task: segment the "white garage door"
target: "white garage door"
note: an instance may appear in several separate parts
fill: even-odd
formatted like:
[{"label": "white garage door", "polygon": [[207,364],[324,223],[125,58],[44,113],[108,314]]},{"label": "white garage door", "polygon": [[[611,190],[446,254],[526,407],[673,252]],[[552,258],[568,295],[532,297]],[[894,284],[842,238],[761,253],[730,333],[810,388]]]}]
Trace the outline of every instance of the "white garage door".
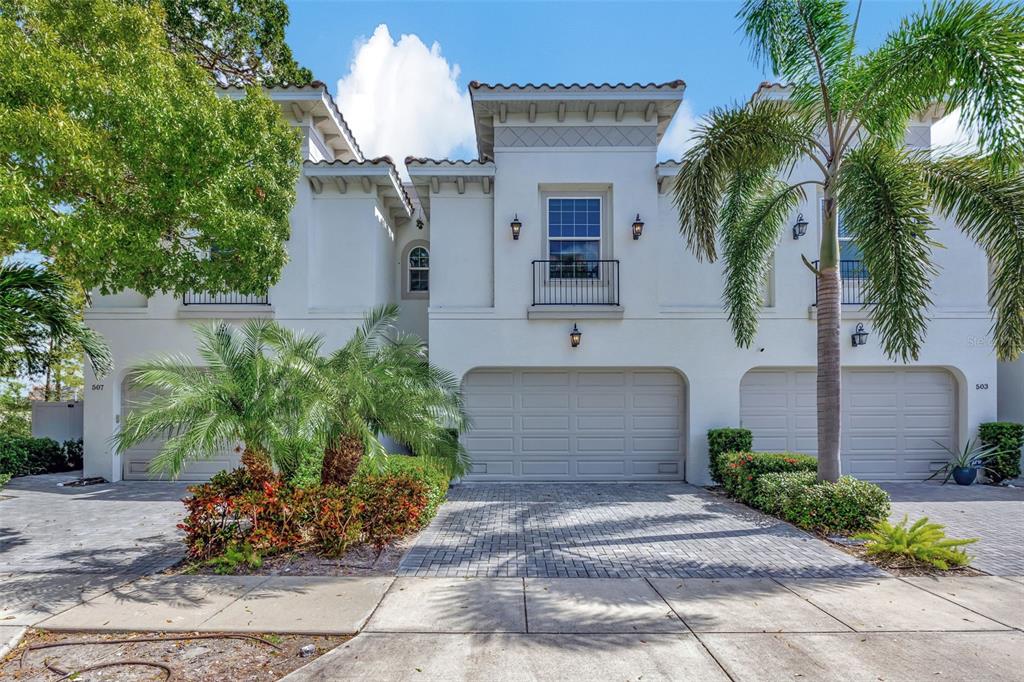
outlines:
[{"label": "white garage door", "polygon": [[462,384],[468,413],[474,425],[464,440],[474,465],[466,480],[681,480],[684,475],[683,439],[684,391],[681,376],[669,370],[597,369],[537,369],[472,370]]},{"label": "white garage door", "polygon": [[[148,441],[128,450],[122,454],[122,475],[125,480],[149,480],[165,477],[152,475],[149,470],[150,462],[160,451],[165,441],[164,437]],[[206,481],[214,474],[224,469],[231,469],[239,467],[239,455],[233,452],[219,454],[209,459],[188,463],[177,480],[192,481]],[[122,416],[127,415],[132,408],[148,400],[151,395],[136,388],[130,388],[126,386],[122,392],[123,399]]]},{"label": "white garage door", "polygon": [[[947,371],[934,369],[848,369],[843,371],[841,460],[843,472],[868,480],[922,480],[949,457],[935,441],[956,449],[956,381]],[[812,454],[816,453],[816,376],[814,370],[751,370],[741,382],[741,425],[753,431],[755,451],[794,451]]]}]

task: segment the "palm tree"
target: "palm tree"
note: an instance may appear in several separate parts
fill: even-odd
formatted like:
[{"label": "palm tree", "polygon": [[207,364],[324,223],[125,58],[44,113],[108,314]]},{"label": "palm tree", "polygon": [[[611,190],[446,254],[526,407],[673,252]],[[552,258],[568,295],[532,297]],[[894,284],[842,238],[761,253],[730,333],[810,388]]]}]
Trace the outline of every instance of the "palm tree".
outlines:
[{"label": "palm tree", "polygon": [[[869,274],[864,300],[877,301],[869,313],[888,357],[916,361],[925,335],[933,266],[930,210],[955,219],[961,230],[986,250],[993,268],[990,289],[995,347],[1000,360],[1014,359],[1024,348],[1024,111],[1024,6],[965,0],[937,2],[908,18],[872,52],[856,55],[855,39],[860,8],[851,22],[843,0],[747,0],[739,13],[754,57],[791,85],[787,101],[756,99],[746,105],[714,110],[700,127],[675,179],[674,196],[687,245],[699,260],[714,261],[722,249],[725,277],[724,298],[736,343],[748,347],[756,335],[762,288],[784,221],[806,197],[806,187],[814,187],[823,200],[822,235],[818,265],[804,261],[817,278],[817,379],[819,480],[834,480],[840,475],[840,294],[838,212],[845,228],[858,246]],[[936,104],[960,112],[962,124],[978,132],[978,151],[952,150],[938,159],[904,148],[909,117]],[[808,157],[816,170],[811,179],[788,179],[797,161]]]},{"label": "palm tree", "polygon": [[97,375],[102,376],[112,370],[112,356],[101,336],[84,325],[81,319],[81,310],[73,304],[74,296],[68,284],[57,274],[38,265],[0,262],[0,368],[4,373],[16,374],[19,370],[30,376],[39,373],[48,363],[51,348],[70,342],[79,344],[91,363]]},{"label": "palm tree", "polygon": [[321,483],[337,485],[346,484],[365,455],[384,455],[388,451],[380,438],[386,436],[409,447],[417,455],[431,458],[443,465],[453,477],[463,474],[469,462],[457,436],[467,428],[458,382],[454,375],[427,362],[425,345],[418,337],[395,332],[398,306],[387,305],[376,308],[367,314],[363,324],[345,345],[327,357],[320,357],[318,347],[314,356],[307,356],[304,386],[311,387],[315,405],[311,412],[315,428],[324,447]]},{"label": "palm tree", "polygon": [[170,436],[151,466],[154,471],[177,477],[186,463],[213,456],[240,443],[242,448],[241,462],[256,482],[265,480],[273,473],[273,443],[289,434],[284,427],[301,416],[303,389],[295,385],[297,378],[281,359],[307,354],[309,341],[269,320],[249,320],[238,330],[221,321],[195,327],[202,367],[186,356],[163,357],[133,368],[130,381],[136,387],[153,391],[153,397],[129,413],[115,439],[116,447],[120,452],[152,438]]}]

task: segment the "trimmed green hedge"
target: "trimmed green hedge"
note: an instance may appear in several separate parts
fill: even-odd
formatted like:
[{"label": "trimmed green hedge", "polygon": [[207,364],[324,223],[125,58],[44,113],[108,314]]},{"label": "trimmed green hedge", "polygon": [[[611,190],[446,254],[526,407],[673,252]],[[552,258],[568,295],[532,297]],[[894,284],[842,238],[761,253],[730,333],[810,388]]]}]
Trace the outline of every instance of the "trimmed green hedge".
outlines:
[{"label": "trimmed green hedge", "polygon": [[1019,477],[1021,473],[1020,463],[1022,446],[1024,448],[1024,424],[1009,422],[988,422],[979,425],[979,437],[985,446],[997,448],[1000,453],[986,461],[987,475],[994,484],[1002,481]]},{"label": "trimmed green hedge", "polygon": [[808,530],[826,533],[849,534],[870,528],[878,521],[888,516],[890,505],[888,494],[877,485],[844,475],[836,482],[817,482],[817,462],[814,457],[795,453],[728,453],[722,460],[723,487],[731,497]]},{"label": "trimmed green hedge", "polygon": [[82,464],[82,440],[67,441],[62,445],[51,439],[8,434],[0,434],[0,475],[5,474],[10,477],[63,472],[81,468]]},{"label": "trimmed green hedge", "polygon": [[721,458],[720,468],[723,486],[727,494],[745,503],[753,505],[756,492],[757,479],[766,474],[788,472],[817,472],[817,462],[815,458],[804,454],[794,453],[763,453],[739,452],[726,454]]},{"label": "trimmed green hedge", "polygon": [[877,485],[848,476],[843,476],[836,482],[817,482],[815,473],[809,472],[771,473],[760,478],[757,483],[756,506],[802,528],[829,534],[848,534],[867,530],[883,519],[887,518],[890,510],[890,500],[888,494]]},{"label": "trimmed green hedge", "polygon": [[358,487],[367,483],[372,484],[382,478],[397,477],[420,482],[425,486],[428,501],[419,520],[421,526],[429,522],[436,514],[437,510],[446,499],[450,479],[441,466],[427,458],[402,455],[390,455],[384,458],[364,458],[350,485]]},{"label": "trimmed green hedge", "polygon": [[712,479],[719,484],[723,482],[720,469],[722,457],[728,453],[743,452],[750,452],[752,448],[752,431],[742,428],[714,428],[707,431],[709,450],[709,468]]}]

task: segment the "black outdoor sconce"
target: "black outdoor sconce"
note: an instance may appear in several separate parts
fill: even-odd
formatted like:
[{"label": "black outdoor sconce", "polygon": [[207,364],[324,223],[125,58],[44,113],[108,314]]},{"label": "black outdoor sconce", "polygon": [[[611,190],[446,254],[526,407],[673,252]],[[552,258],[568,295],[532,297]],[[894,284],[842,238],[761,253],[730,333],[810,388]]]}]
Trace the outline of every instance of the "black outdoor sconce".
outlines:
[{"label": "black outdoor sconce", "polygon": [[802,213],[799,213],[796,222],[793,226],[793,239],[796,240],[805,235],[807,230],[808,222],[803,218]]},{"label": "black outdoor sconce", "polygon": [[521,232],[522,224],[518,217],[516,213],[513,219],[510,224],[512,235],[513,240],[518,240]]},{"label": "black outdoor sconce", "polygon": [[638,240],[643,233],[644,223],[640,217],[638,212],[632,226],[632,235],[634,240]]},{"label": "black outdoor sconce", "polygon": [[576,348],[580,345],[582,336],[582,332],[578,328],[575,322],[573,328],[569,335],[570,340],[570,344],[572,348]]},{"label": "black outdoor sconce", "polygon": [[858,323],[856,327],[855,332],[851,335],[853,348],[866,344],[868,335],[868,331],[865,331],[863,323]]}]

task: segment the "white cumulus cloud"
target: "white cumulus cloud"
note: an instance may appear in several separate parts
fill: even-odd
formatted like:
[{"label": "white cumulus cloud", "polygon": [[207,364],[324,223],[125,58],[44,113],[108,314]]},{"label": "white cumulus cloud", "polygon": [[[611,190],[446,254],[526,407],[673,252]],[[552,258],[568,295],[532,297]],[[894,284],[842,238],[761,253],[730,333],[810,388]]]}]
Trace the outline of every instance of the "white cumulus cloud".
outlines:
[{"label": "white cumulus cloud", "polygon": [[380,24],[370,38],[358,41],[348,74],[338,81],[337,87],[339,106],[366,157],[388,155],[401,165],[406,156],[446,157],[455,155],[475,157],[474,126],[468,92],[457,83],[461,71],[458,65],[451,65],[442,54],[440,45],[435,41],[429,48],[418,36],[404,34],[395,42],[386,24]]},{"label": "white cumulus cloud", "polygon": [[684,100],[680,105],[669,127],[666,131],[658,147],[658,160],[679,160],[692,144],[693,131],[699,122],[688,102]]}]

